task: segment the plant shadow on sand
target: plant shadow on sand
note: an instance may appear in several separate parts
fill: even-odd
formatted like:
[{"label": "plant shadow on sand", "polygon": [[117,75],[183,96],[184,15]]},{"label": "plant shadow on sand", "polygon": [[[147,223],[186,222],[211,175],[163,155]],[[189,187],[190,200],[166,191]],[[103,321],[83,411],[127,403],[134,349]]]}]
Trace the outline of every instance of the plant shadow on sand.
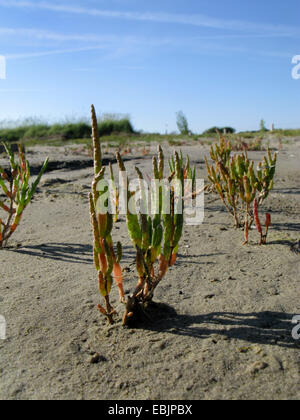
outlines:
[{"label": "plant shadow on sand", "polygon": [[300,223],[273,223],[272,225],[272,229],[278,231],[292,231],[299,232],[300,230]]},{"label": "plant shadow on sand", "polygon": [[274,193],[287,194],[299,195],[300,193],[300,188],[296,187],[291,187],[293,188],[284,188],[274,189]]},{"label": "plant shadow on sand", "polygon": [[300,251],[300,241],[299,241],[295,243],[295,241],[287,239],[281,239],[277,240],[269,241],[267,245],[281,245],[289,247],[292,252],[299,253]]},{"label": "plant shadow on sand", "polygon": [[[199,255],[193,254],[190,255],[178,254],[178,261],[177,259],[176,264],[179,268],[179,266],[188,264],[201,265],[212,265],[217,263],[213,261],[208,262],[206,261],[199,261],[199,257],[200,258],[204,258],[215,257],[222,255],[226,255],[224,254],[226,253],[220,252],[216,253],[204,254]],[[198,259],[198,260],[192,260],[194,259]]]},{"label": "plant shadow on sand", "polygon": [[[221,312],[217,312],[201,315],[181,315],[176,313],[175,309],[166,304],[152,302],[147,309],[147,318],[137,319],[133,320],[129,327],[167,333],[195,338],[204,339],[214,335],[218,335],[232,339],[243,340],[250,343],[270,345],[287,348],[292,348],[299,349],[300,343],[296,341],[292,338],[292,332],[293,326],[292,321],[294,314],[290,314],[270,311],[247,313]],[[226,327],[226,330],[219,327]]]},{"label": "plant shadow on sand", "polygon": [[[47,243],[49,244],[27,245],[19,245],[15,247],[9,247],[5,249],[8,251],[14,252],[26,255],[66,262],[85,264],[93,264],[93,249],[92,245],[85,244],[71,243]],[[124,259],[134,256],[134,252],[129,251],[133,248],[125,246],[123,255]]]},{"label": "plant shadow on sand", "polygon": [[61,261],[77,263],[86,264],[93,264],[93,259],[92,257],[93,253],[93,249],[91,245],[82,244],[62,243],[47,243],[49,244],[28,245],[20,246],[17,248],[9,248],[8,250],[18,253],[33,256],[50,259]]}]

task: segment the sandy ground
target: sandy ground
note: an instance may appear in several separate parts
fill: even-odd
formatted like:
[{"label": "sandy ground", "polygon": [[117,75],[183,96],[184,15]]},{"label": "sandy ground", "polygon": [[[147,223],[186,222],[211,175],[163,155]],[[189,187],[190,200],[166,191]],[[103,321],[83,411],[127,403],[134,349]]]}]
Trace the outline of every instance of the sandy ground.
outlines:
[{"label": "sandy ground", "polygon": [[[8,339],[0,341],[0,399],[178,399],[300,399],[300,343],[292,338],[292,317],[300,313],[299,290],[300,255],[292,252],[290,247],[300,239],[300,191],[299,180],[300,138],[279,152],[279,162],[274,191],[264,206],[272,213],[273,222],[268,245],[262,248],[257,245],[257,232],[253,232],[249,246],[242,247],[242,232],[232,229],[232,220],[219,203],[206,195],[204,224],[185,228],[178,262],[158,288],[155,297],[156,304],[151,311],[152,321],[130,328],[122,328],[119,323],[110,327],[95,309],[99,299],[96,276],[92,260],[92,238],[87,197],[92,177],[92,169],[89,165],[90,158],[63,148],[33,149],[27,158],[36,165],[48,153],[52,162],[62,162],[61,168],[47,173],[33,202],[25,213],[21,226],[11,239],[12,248],[0,251],[0,314],[6,317]],[[134,251],[128,238],[125,221],[117,224],[114,234],[124,245],[125,288],[127,293],[135,286]],[[198,177],[205,177],[203,158],[208,149],[200,145],[183,147],[183,153],[188,152],[198,169]],[[150,167],[152,158],[133,150],[126,163],[132,174],[134,164],[147,171]],[[123,309],[118,302],[118,294],[114,289],[112,301],[122,315]],[[249,156],[257,161],[263,154],[255,151]],[[92,363],[92,357],[97,352],[100,356],[98,363]]]}]

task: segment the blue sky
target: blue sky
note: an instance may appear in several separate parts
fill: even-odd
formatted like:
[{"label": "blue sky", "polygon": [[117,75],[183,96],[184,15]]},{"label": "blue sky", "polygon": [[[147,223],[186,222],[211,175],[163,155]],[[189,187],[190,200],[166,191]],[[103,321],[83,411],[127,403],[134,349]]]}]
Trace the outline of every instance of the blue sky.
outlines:
[{"label": "blue sky", "polygon": [[262,117],[268,126],[274,121],[276,127],[293,128],[300,127],[300,81],[292,78],[292,57],[300,54],[299,0],[168,0],[27,0],[0,0],[0,54],[7,58],[7,79],[0,81],[0,120],[25,118],[35,116],[51,120],[60,120],[66,117],[87,117],[91,103],[95,103],[98,113],[129,113],[136,129],[160,132],[177,130],[175,112],[182,110],[187,117],[191,130],[198,132],[215,125],[229,125],[241,130],[256,130]]}]

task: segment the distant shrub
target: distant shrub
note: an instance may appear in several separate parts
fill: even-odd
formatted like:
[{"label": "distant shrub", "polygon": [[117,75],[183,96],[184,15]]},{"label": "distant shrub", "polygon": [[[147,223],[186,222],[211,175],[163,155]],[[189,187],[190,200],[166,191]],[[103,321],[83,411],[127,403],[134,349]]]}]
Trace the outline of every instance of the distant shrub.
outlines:
[{"label": "distant shrub", "polygon": [[273,134],[278,134],[284,136],[291,136],[291,137],[295,136],[300,136],[300,129],[277,129],[273,131]]},{"label": "distant shrub", "polygon": [[91,128],[89,124],[82,122],[78,122],[78,123],[56,124],[52,125],[49,130],[48,135],[49,137],[53,137],[57,136],[61,137],[66,140],[75,139],[85,138],[89,138],[91,135]]},{"label": "distant shrub", "polygon": [[[12,128],[0,128],[0,140],[4,139],[9,143],[16,143],[21,141],[36,140],[44,140],[56,138],[64,140],[73,140],[91,138],[92,130],[90,124],[82,121],[80,122],[76,122],[58,123],[51,125],[39,123],[41,124],[34,123]],[[129,118],[125,118],[117,119],[117,115],[115,119],[104,119],[98,122],[100,135],[107,135],[108,136],[114,133],[119,134],[134,134],[135,132]]]},{"label": "distant shrub", "polygon": [[98,124],[99,128],[99,132],[100,136],[109,135],[113,134],[114,133],[120,133],[133,134],[134,130],[132,125],[129,119],[125,118],[124,119],[116,120],[104,120],[102,121]]},{"label": "distant shrub", "polygon": [[35,125],[27,127],[23,135],[23,139],[27,140],[28,139],[36,140],[37,139],[41,139],[47,137],[49,132],[49,126],[47,125],[42,124],[40,125]]},{"label": "distant shrub", "polygon": [[25,127],[16,127],[18,128],[6,129],[0,129],[0,140],[4,140],[10,143],[18,142],[23,137],[25,133],[27,128]]},{"label": "distant shrub", "polygon": [[215,135],[219,132],[221,134],[223,134],[225,132],[227,134],[233,134],[237,131],[234,128],[230,127],[218,127],[214,126],[203,132],[203,135],[207,135],[207,136],[211,135]]},{"label": "distant shrub", "polygon": [[263,133],[262,133],[258,131],[246,131],[244,132],[239,132],[238,135],[240,137],[246,139],[256,138],[258,136],[263,136]]}]

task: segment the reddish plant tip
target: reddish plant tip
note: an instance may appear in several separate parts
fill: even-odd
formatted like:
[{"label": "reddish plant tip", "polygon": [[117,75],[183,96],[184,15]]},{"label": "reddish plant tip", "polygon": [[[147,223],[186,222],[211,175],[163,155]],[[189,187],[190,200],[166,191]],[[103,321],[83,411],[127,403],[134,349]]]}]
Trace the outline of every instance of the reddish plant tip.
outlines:
[{"label": "reddish plant tip", "polygon": [[171,268],[174,264],[175,266],[175,264],[177,260],[177,254],[172,254],[172,256],[170,264]]},{"label": "reddish plant tip", "polygon": [[10,229],[12,233],[17,229],[17,225],[15,222],[11,227]]},{"label": "reddish plant tip", "polygon": [[117,284],[119,285],[123,283],[123,278],[122,271],[121,267],[119,263],[114,263],[113,268],[113,276]]},{"label": "reddish plant tip", "polygon": [[269,228],[271,224],[271,216],[268,212],[266,215],[266,219],[265,226],[267,228]]},{"label": "reddish plant tip", "polygon": [[122,270],[120,264],[115,262],[113,266],[113,276],[119,289],[119,292],[121,301],[124,301],[125,297],[125,294],[123,286],[123,279]]},{"label": "reddish plant tip", "polygon": [[99,304],[98,303],[97,308],[101,314],[102,313],[104,315],[106,315],[106,310]]}]

